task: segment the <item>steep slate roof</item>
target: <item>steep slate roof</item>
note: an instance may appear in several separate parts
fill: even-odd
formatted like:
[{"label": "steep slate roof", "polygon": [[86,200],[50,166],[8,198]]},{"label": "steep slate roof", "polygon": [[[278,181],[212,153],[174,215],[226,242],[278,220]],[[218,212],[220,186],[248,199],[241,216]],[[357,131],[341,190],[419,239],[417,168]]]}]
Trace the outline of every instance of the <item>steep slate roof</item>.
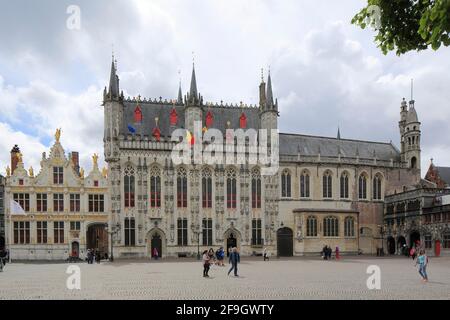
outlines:
[{"label": "steep slate roof", "polygon": [[[177,127],[170,127],[170,113],[173,109],[173,105],[169,103],[151,103],[140,101],[143,119],[140,125],[134,124],[134,111],[137,105],[136,101],[124,101],[124,112],[122,134],[129,134],[128,125],[133,126],[136,130],[136,134],[147,135],[151,135],[155,126],[155,117],[159,117],[158,125],[161,132],[161,136],[169,137],[175,128],[184,128],[185,122],[185,106],[176,104],[175,109],[178,115]],[[205,126],[205,118],[208,110],[211,110],[213,117],[213,123],[212,127],[221,130],[224,134],[227,127],[227,121],[230,121],[230,128],[235,129],[239,128],[239,120],[243,111],[247,118],[247,128],[253,128],[258,130],[260,126],[259,121],[259,109],[254,107],[249,107],[203,106],[203,118],[202,126]]]},{"label": "steep slate roof", "polygon": [[280,155],[296,155],[300,152],[300,155],[309,156],[318,155],[320,149],[321,156],[337,156],[340,148],[341,157],[356,157],[358,152],[360,158],[374,158],[374,152],[377,159],[390,161],[390,159],[399,160],[400,156],[399,150],[394,147],[391,143],[374,142],[357,140],[343,139],[296,134],[280,133]]},{"label": "steep slate roof", "polygon": [[440,178],[448,185],[450,185],[450,167],[439,167],[437,166],[435,167],[437,171]]}]

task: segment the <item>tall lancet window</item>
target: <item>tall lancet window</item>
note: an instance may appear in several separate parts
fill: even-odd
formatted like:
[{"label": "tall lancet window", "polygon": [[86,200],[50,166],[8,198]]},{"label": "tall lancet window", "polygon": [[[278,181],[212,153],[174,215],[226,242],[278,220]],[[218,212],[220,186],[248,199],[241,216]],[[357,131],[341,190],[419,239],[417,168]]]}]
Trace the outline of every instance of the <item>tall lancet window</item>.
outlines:
[{"label": "tall lancet window", "polygon": [[330,171],[326,171],[323,176],[323,198],[332,198],[332,175]]},{"label": "tall lancet window", "polygon": [[340,198],[344,199],[348,199],[349,197],[349,179],[348,174],[347,172],[343,172],[341,175],[340,180]]},{"label": "tall lancet window", "polygon": [[187,207],[187,174],[185,169],[181,167],[178,171],[177,176],[177,207],[181,208],[182,207]]},{"label": "tall lancet window", "polygon": [[284,198],[290,198],[291,196],[291,175],[289,171],[288,170],[284,170],[281,176],[281,196]]},{"label": "tall lancet window", "polygon": [[252,208],[261,208],[261,177],[260,173],[258,169],[254,169],[253,171],[252,169],[252,179],[251,183],[252,193]]},{"label": "tall lancet window", "polygon": [[359,199],[367,199],[367,177],[365,174],[361,174],[359,177]]},{"label": "tall lancet window", "polygon": [[135,206],[135,183],[134,168],[130,166],[127,166],[124,171],[124,205],[126,208],[130,208]]},{"label": "tall lancet window", "polygon": [[308,172],[309,171],[303,171],[300,177],[300,197],[303,198],[309,198],[310,196],[310,176]]},{"label": "tall lancet window", "polygon": [[150,172],[150,207],[153,208],[157,208],[161,207],[161,181],[160,172],[159,168],[155,167],[153,167]]},{"label": "tall lancet window", "polygon": [[235,170],[231,168],[227,170],[227,175],[226,173],[227,178],[226,182],[227,194],[227,208],[236,208],[237,206],[237,201],[236,203],[237,195],[237,183],[236,174]]},{"label": "tall lancet window", "polygon": [[205,208],[211,208],[212,206],[212,177],[211,170],[207,168],[206,168],[202,170],[202,207]]},{"label": "tall lancet window", "polygon": [[380,175],[381,174],[376,174],[373,180],[373,199],[376,200],[381,200],[382,198],[382,179]]}]

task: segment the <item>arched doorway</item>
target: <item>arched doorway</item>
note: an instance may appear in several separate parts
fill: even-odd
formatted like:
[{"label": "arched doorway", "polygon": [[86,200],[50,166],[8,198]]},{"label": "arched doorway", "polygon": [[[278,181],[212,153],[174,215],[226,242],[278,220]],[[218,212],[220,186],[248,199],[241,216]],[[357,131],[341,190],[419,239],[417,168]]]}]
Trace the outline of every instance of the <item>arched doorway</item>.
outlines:
[{"label": "arched doorway", "polygon": [[85,249],[93,249],[100,252],[100,255],[103,256],[108,253],[108,235],[105,229],[105,224],[92,224],[88,227],[87,232],[86,240],[87,248]]},{"label": "arched doorway", "polygon": [[73,241],[71,245],[71,256],[74,258],[79,258],[79,242],[75,241]]},{"label": "arched doorway", "polygon": [[395,244],[395,239],[391,236],[387,238],[387,242],[388,252],[390,254],[395,254],[395,247],[396,249]]},{"label": "arched doorway", "polygon": [[406,255],[409,253],[404,251],[406,244],[406,240],[404,236],[399,236],[397,240],[397,248],[400,255],[400,253]]},{"label": "arched doorway", "polygon": [[416,157],[412,157],[411,160],[411,168],[415,169],[416,167],[417,169],[417,161]]},{"label": "arched doorway", "polygon": [[[151,244],[150,248],[151,250],[150,254],[152,258],[157,257],[157,258],[162,257],[162,241],[161,237],[158,233],[154,233],[151,239]],[[155,251],[156,248],[157,254]]]},{"label": "arched doorway", "polygon": [[412,231],[410,235],[410,248],[414,247],[416,245],[420,246],[420,233],[417,231]]},{"label": "arched doorway", "polygon": [[146,236],[147,251],[148,257],[152,258],[156,257],[155,256],[154,248],[158,251],[158,258],[162,257],[166,254],[167,250],[166,243],[166,238],[165,234],[162,229],[158,228],[159,227],[155,227],[149,231]]},{"label": "arched doorway", "polygon": [[226,241],[227,255],[228,257],[229,255],[231,250],[229,249],[236,247],[237,247],[237,239],[233,232],[231,232],[228,237]]},{"label": "arched doorway", "polygon": [[285,257],[289,256],[293,256],[293,233],[292,229],[285,227],[284,228],[280,228],[277,232],[277,255]]}]

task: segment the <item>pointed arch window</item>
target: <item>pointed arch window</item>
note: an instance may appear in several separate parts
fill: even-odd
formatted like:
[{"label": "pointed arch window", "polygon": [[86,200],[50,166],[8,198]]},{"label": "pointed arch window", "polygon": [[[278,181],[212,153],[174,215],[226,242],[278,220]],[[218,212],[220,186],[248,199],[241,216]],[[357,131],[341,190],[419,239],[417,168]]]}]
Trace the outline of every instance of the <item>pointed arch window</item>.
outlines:
[{"label": "pointed arch window", "polygon": [[176,110],[177,109],[173,108],[170,113],[170,125],[172,126],[176,126],[177,124],[178,115]]},{"label": "pointed arch window", "polygon": [[244,112],[243,111],[240,117],[240,128],[244,129],[245,128],[247,127],[247,118]]},{"label": "pointed arch window", "polygon": [[291,197],[291,175],[289,171],[288,170],[284,170],[281,176],[281,195],[283,198],[287,198]]},{"label": "pointed arch window", "polygon": [[254,169],[252,172],[252,180],[251,184],[252,192],[252,208],[261,208],[261,178],[260,173],[258,169]]},{"label": "pointed arch window", "polygon": [[206,168],[202,171],[202,207],[205,208],[211,208],[212,206],[212,177],[211,170],[210,170]]},{"label": "pointed arch window", "polygon": [[355,236],[354,219],[353,217],[346,217],[344,221],[344,236],[347,237],[353,237]]},{"label": "pointed arch window", "polygon": [[153,133],[153,137],[155,137],[156,141],[158,141],[159,143],[161,135],[161,131],[160,131],[159,127],[155,127],[153,130],[152,135]]},{"label": "pointed arch window", "polygon": [[343,199],[348,199],[349,197],[349,179],[348,174],[349,173],[345,172],[341,174],[340,181],[340,197]]},{"label": "pointed arch window", "polygon": [[333,216],[329,216],[329,217],[324,218],[324,236],[327,237],[335,237],[339,236],[339,222],[338,218]]},{"label": "pointed arch window", "polygon": [[130,166],[125,167],[124,175],[124,204],[125,208],[130,208],[135,206],[135,183],[134,168]]},{"label": "pointed arch window", "polygon": [[236,173],[234,169],[228,169],[227,172],[227,178],[226,182],[227,192],[227,208],[236,208],[237,204],[236,202],[237,196],[237,189],[236,185],[237,181],[236,177]]},{"label": "pointed arch window", "polygon": [[310,177],[309,173],[305,170],[300,177],[300,197],[305,198],[309,198],[310,196]]},{"label": "pointed arch window", "polygon": [[208,111],[205,119],[205,123],[207,128],[209,128],[213,125],[214,119],[213,115],[211,111]]},{"label": "pointed arch window", "polygon": [[367,178],[365,174],[361,174],[359,177],[359,189],[358,187],[359,193],[358,192],[359,199],[367,199]]},{"label": "pointed arch window", "polygon": [[317,220],[315,216],[309,216],[307,219],[307,237],[317,237]]},{"label": "pointed arch window", "polygon": [[142,122],[143,117],[142,112],[141,106],[137,105],[134,111],[134,121],[135,123],[139,123]]},{"label": "pointed arch window", "polygon": [[153,208],[157,208],[161,207],[161,181],[160,172],[159,168],[155,167],[151,169],[150,174],[150,207]]},{"label": "pointed arch window", "polygon": [[188,207],[187,206],[187,174],[185,169],[181,167],[178,171],[177,176],[177,207],[182,208]]},{"label": "pointed arch window", "polygon": [[326,171],[323,176],[323,198],[332,198],[332,176],[330,171]]},{"label": "pointed arch window", "polygon": [[382,198],[382,179],[380,175],[378,174],[376,174],[373,180],[373,199],[376,200],[381,200]]}]

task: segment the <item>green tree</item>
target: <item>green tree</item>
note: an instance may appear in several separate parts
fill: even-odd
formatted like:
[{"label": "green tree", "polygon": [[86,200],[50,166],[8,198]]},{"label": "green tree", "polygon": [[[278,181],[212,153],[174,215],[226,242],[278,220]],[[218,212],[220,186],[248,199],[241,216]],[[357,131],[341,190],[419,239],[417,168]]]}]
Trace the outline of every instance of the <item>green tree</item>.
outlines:
[{"label": "green tree", "polygon": [[430,47],[434,50],[438,50],[442,46],[450,46],[450,0],[368,0],[368,5],[353,17],[352,23],[359,26],[363,29],[369,26],[373,27],[377,33],[375,37],[375,42],[385,55],[390,51],[396,51],[397,56],[413,50],[424,50]]}]

